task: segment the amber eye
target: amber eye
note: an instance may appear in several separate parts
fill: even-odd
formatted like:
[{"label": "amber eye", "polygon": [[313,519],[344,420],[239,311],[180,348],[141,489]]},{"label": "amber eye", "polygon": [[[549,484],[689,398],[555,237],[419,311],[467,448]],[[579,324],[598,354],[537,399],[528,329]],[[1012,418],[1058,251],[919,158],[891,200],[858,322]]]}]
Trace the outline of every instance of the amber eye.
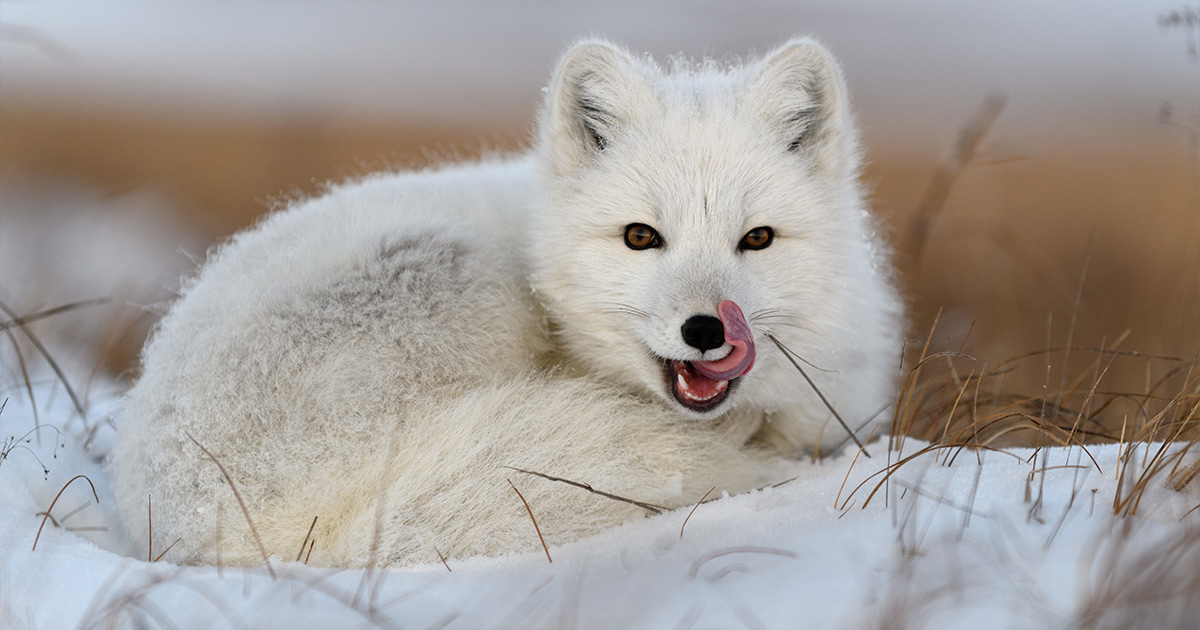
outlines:
[{"label": "amber eye", "polygon": [[625,244],[630,248],[636,250],[643,250],[651,248],[657,248],[662,246],[662,240],[658,233],[652,228],[644,224],[636,223],[626,226],[624,234]]},{"label": "amber eye", "polygon": [[774,234],[772,228],[764,226],[754,228],[744,235],[739,244],[739,249],[743,251],[748,250],[759,250],[764,249],[772,243]]}]

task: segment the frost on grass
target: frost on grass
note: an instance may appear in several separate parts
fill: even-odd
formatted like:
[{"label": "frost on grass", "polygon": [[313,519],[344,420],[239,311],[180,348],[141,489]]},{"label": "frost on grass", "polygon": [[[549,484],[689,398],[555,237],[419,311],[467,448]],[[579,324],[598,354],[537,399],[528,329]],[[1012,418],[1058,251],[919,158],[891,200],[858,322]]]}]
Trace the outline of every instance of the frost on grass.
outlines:
[{"label": "frost on grass", "polygon": [[[989,368],[964,354],[917,352],[893,411],[893,436],[875,442],[871,459],[854,449],[797,464],[795,480],[774,487],[652,515],[585,540],[564,543],[530,525],[530,537],[544,534],[547,549],[502,558],[430,558],[426,565],[397,570],[336,571],[306,567],[301,558],[270,558],[272,568],[174,567],[165,541],[157,559],[126,557],[130,546],[117,525],[102,459],[111,436],[116,386],[101,378],[76,389],[73,374],[58,375],[32,352],[19,367],[11,340],[3,358],[0,477],[0,626],[7,628],[176,628],[327,627],[719,627],[957,628],[962,627],[1086,628],[1185,627],[1200,615],[1200,451],[1197,441],[1197,379],[1191,362],[1102,348],[1074,348],[1078,370],[1038,397],[1016,394],[1002,384],[1016,370],[1046,370],[1068,349],[1041,351]],[[1142,392],[1106,391],[1102,375],[1116,361],[1148,361],[1157,375]],[[308,521],[298,524],[289,548],[320,548]],[[226,518],[242,518],[232,492],[222,510]],[[563,483],[521,473],[520,483]],[[80,392],[78,405],[65,393],[68,385]],[[154,533],[162,541],[174,540],[170,532]],[[527,510],[515,492],[514,509]],[[8,316],[8,331],[21,332]]]}]

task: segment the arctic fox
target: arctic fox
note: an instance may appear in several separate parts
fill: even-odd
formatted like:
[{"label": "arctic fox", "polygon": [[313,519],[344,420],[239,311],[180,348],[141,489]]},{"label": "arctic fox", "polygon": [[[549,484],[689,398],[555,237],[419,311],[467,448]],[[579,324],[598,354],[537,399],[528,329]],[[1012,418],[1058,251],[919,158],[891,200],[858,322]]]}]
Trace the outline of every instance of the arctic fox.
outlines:
[{"label": "arctic fox", "polygon": [[737,65],[676,60],[665,70],[602,40],[583,41],[567,52],[552,76],[533,149],[526,156],[405,173],[376,174],[270,216],[218,249],[162,322],[143,352],[144,372],[126,398],[111,465],[118,505],[132,541],[146,551],[151,504],[155,550],[181,538],[168,559],[182,563],[255,564],[268,555],[291,561],[315,518],[307,559],[313,565],[349,567],[434,562],[439,557],[535,550],[540,545],[518,489],[549,544],[566,542],[645,514],[646,508],[593,493],[563,480],[666,509],[693,504],[708,491],[738,493],[777,480],[787,462],[815,449],[831,450],[849,438],[775,343],[776,339],[815,366],[807,371],[842,418],[864,436],[892,396],[900,351],[901,301],[893,287],[887,250],[877,236],[858,183],[859,149],[840,70],[821,45],[798,38],[760,59]]}]

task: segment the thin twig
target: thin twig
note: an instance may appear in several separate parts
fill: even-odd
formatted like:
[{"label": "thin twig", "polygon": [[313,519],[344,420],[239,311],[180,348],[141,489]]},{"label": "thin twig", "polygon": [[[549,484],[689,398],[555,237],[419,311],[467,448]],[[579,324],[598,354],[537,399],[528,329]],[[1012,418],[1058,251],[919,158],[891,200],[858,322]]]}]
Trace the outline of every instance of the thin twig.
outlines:
[{"label": "thin twig", "polygon": [[639,501],[595,489],[587,484],[553,476],[538,472],[521,469],[509,466],[501,466],[504,468],[525,474],[537,476],[552,481],[559,482],[583,489],[592,493],[611,499],[632,504],[655,514],[661,513],[667,510],[666,507]]}]

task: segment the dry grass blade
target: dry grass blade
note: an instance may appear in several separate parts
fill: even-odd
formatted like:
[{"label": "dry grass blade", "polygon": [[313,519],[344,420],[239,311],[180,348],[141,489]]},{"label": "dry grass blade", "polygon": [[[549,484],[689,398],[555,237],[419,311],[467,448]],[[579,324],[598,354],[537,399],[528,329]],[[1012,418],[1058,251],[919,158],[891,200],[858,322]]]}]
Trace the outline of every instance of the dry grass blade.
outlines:
[{"label": "dry grass blade", "polygon": [[264,561],[265,565],[272,580],[278,579],[271,564],[267,553],[256,528],[251,518],[247,507],[231,476],[220,461],[205,447],[189,433],[185,431],[185,435],[205,453],[217,466],[233,492],[239,504]]},{"label": "dry grass blade", "polygon": [[918,269],[928,240],[929,231],[944,205],[960,173],[976,154],[980,144],[1003,110],[1007,97],[1001,93],[992,93],[985,98],[978,112],[962,129],[952,151],[938,168],[930,182],[910,224],[907,240],[914,269]]},{"label": "dry grass blade", "polygon": [[[64,372],[49,352],[37,337],[23,325],[17,326],[43,357],[54,372],[68,394],[76,410],[84,421],[86,426],[86,412],[73,388],[70,384]],[[4,302],[0,301],[0,308],[14,321],[21,319]]]},{"label": "dry grass blade", "polygon": [[[858,461],[859,456],[863,453],[861,448],[855,454],[839,487],[839,490],[835,498],[834,507],[836,510],[841,496],[846,484]],[[868,441],[874,432],[874,427],[868,437]]]},{"label": "dry grass blade", "polygon": [[703,565],[711,560],[728,555],[740,553],[749,553],[773,555],[785,557],[794,559],[800,557],[797,553],[784,549],[766,547],[746,546],[744,547],[736,547],[713,552],[695,561],[688,575],[688,580],[694,580]]},{"label": "dry grass blade", "polygon": [[301,561],[303,555],[306,547],[317,522],[318,516],[315,516],[301,544],[295,561],[297,562]]},{"label": "dry grass blade", "polygon": [[452,572],[444,555],[434,546],[434,550],[437,555],[439,559],[444,565],[448,572]]},{"label": "dry grass blade", "polygon": [[95,299],[83,300],[62,305],[21,317],[15,317],[8,321],[0,322],[0,330],[7,330],[13,327],[20,327],[38,320],[54,316],[63,313],[95,306],[100,306],[112,303],[112,298],[93,298]]},{"label": "dry grass blade", "polygon": [[[36,451],[25,445],[30,435],[38,433],[41,429],[48,429],[56,432],[56,441],[55,446],[56,450],[61,445],[62,433],[58,428],[52,425],[40,425],[19,436],[11,436],[0,441],[0,464],[7,460],[15,450],[24,450],[41,466],[44,475],[48,475],[50,471]],[[6,407],[9,399],[5,398],[0,404],[0,414]]]},{"label": "dry grass blade", "polygon": [[1195,628],[1197,606],[1200,602],[1200,570],[1200,529],[1193,525],[1180,527],[1164,535],[1155,536],[1141,527],[1145,524],[1132,520],[1122,520],[1117,529],[1097,548],[1094,556],[1087,558],[1080,574],[1092,577],[1089,584],[1085,582],[1079,594],[1076,628]]},{"label": "dry grass blade", "polygon": [[925,356],[916,364],[913,366],[912,370],[916,370],[918,368],[931,361],[941,358],[965,358],[974,361],[978,360],[974,356],[958,351],[942,351]]},{"label": "dry grass blade", "polygon": [[70,479],[58,492],[46,511],[34,541],[31,551],[36,551],[36,547],[45,524],[57,502],[67,488],[76,480],[82,478],[87,481],[92,491],[96,502],[100,502],[93,483],[86,475],[80,474]]},{"label": "dry grass blade", "polygon": [[535,476],[552,481],[564,483],[610,499],[627,503],[637,506],[655,514],[661,513],[667,510],[665,507],[636,500],[595,489],[588,484],[574,481],[538,472],[521,469],[509,466],[503,466],[503,468],[515,471],[521,473]]},{"label": "dry grass blade", "polygon": [[793,356],[792,351],[782,344],[777,338],[769,334],[766,336],[772,341],[788,360],[798,371],[839,423],[854,442],[869,459],[871,457],[863,444],[841,416],[799,364]]},{"label": "dry grass blade", "polygon": [[[382,534],[389,489],[395,481],[396,473],[394,466],[389,466],[383,475],[380,474],[375,507],[373,531],[368,556],[368,561],[353,600],[353,605],[358,606],[362,596],[367,593],[369,598],[367,609],[374,615],[377,595],[384,573],[377,572],[382,544]],[[391,431],[388,449],[387,461],[395,461],[399,446],[401,431]]]},{"label": "dry grass blade", "polygon": [[716,488],[714,485],[695,505],[689,513],[681,526],[680,535],[680,539],[682,539],[687,522],[689,521],[691,517],[698,508]]},{"label": "dry grass blade", "polygon": [[[1172,452],[1168,447],[1181,442],[1167,441],[1160,444],[1152,457],[1143,463],[1141,473],[1132,481],[1128,492],[1123,498],[1119,495],[1114,498],[1114,512],[1120,515],[1132,516],[1136,515],[1142,499],[1152,480],[1168,469],[1177,469],[1196,442],[1184,443],[1184,447]],[[1117,488],[1125,487],[1125,477],[1130,466],[1126,465],[1121,472],[1121,478]],[[1138,444],[1132,442],[1124,458],[1129,458]]]},{"label": "dry grass blade", "polygon": [[169,552],[176,544],[182,540],[181,538],[178,538],[170,544],[166,549],[157,556],[153,558],[152,562],[157,562]]},{"label": "dry grass blade", "polygon": [[891,430],[889,434],[888,461],[890,465],[892,451],[902,452],[905,440],[910,431],[921,406],[919,401],[923,399],[929,380],[922,381],[921,394],[916,393],[918,384],[917,376],[924,362],[925,357],[929,355],[929,349],[943,311],[939,308],[935,316],[923,345],[915,367],[909,370],[905,376],[898,401],[894,408]]},{"label": "dry grass blade", "polygon": [[[865,509],[878,491],[890,479],[891,475],[905,465],[928,453],[935,452],[942,449],[953,449],[965,446],[961,444],[931,444],[890,464],[883,469],[871,474],[854,488],[843,503],[838,509],[843,511],[857,492],[861,489],[871,480],[880,475],[884,476],[869,494],[861,507]],[[975,448],[1000,453],[1014,458],[1018,461],[1023,461],[1019,456],[1003,450],[983,445],[973,445]]]},{"label": "dry grass blade", "polygon": [[1012,364],[1023,360],[1048,354],[1067,352],[1081,352],[1130,357],[1173,362],[1191,362],[1191,360],[1176,356],[1127,350],[1089,346],[1049,346],[1034,350],[1028,351],[1013,356],[999,363],[986,374],[998,373],[1006,369]]},{"label": "dry grass blade", "polygon": [[507,480],[510,485],[522,501],[532,521],[549,563],[553,562],[542,534],[529,504],[521,493],[510,480]]},{"label": "dry grass blade", "polygon": [[22,377],[26,392],[29,398],[29,407],[32,413],[35,431],[35,436],[39,445],[41,444],[40,433],[35,430],[40,426],[40,422],[37,402],[32,388],[32,384],[20,346],[14,334],[8,329],[6,324],[4,330],[13,348]]}]

